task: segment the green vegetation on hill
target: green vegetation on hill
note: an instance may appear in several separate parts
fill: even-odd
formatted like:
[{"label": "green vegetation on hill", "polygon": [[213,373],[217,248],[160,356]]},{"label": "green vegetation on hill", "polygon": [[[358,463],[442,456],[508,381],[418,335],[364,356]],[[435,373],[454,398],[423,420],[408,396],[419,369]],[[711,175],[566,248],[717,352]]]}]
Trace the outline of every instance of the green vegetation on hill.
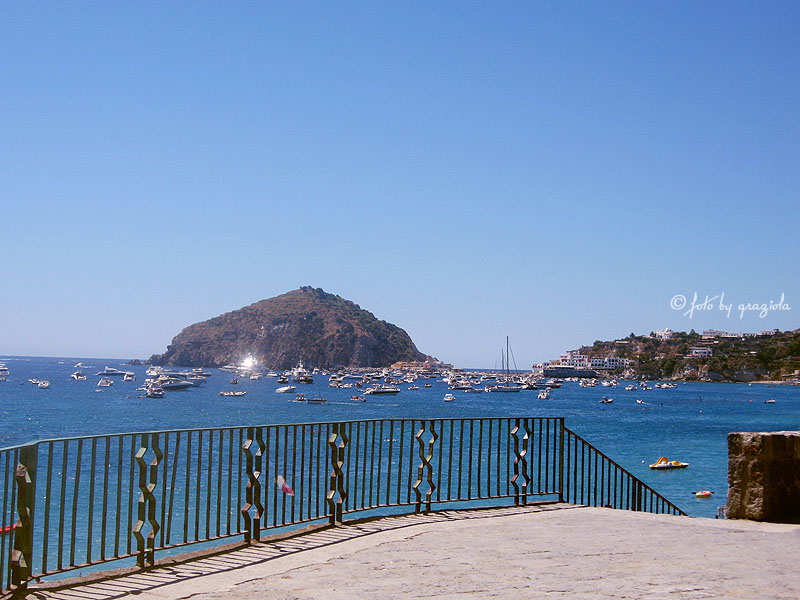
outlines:
[{"label": "green vegetation on hill", "polygon": [[[752,337],[721,337],[705,339],[692,329],[690,333],[676,331],[670,339],[662,340],[653,336],[636,336],[632,334],[624,339],[612,341],[595,341],[592,346],[584,346],[580,350],[591,357],[604,357],[615,356],[631,359],[633,376],[651,379],[668,379],[714,381],[777,381],[794,378],[800,369],[800,330]],[[710,348],[713,356],[706,358],[691,356],[691,347]]]}]

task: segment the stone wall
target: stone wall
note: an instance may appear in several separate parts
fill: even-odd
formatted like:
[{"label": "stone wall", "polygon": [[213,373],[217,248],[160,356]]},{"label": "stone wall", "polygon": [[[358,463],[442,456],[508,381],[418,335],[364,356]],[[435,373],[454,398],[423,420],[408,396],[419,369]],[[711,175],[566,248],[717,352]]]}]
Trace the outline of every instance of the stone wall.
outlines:
[{"label": "stone wall", "polygon": [[800,432],[771,432],[765,433],[736,432],[728,434],[728,471],[729,489],[727,503],[727,518],[732,519],[744,519],[788,523],[800,523]]}]

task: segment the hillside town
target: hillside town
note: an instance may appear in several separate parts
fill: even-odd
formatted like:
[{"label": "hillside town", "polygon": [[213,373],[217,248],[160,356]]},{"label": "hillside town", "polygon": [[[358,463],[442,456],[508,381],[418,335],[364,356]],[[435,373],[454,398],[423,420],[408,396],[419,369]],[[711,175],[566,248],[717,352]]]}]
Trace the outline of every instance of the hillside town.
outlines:
[{"label": "hillside town", "polygon": [[626,338],[609,341],[597,341],[592,345],[566,351],[556,359],[533,365],[533,372],[552,377],[611,377],[714,381],[764,381],[800,384],[800,330],[783,333],[776,329],[738,333],[709,329],[702,332],[676,332],[668,328],[658,330],[642,336],[631,334]]}]

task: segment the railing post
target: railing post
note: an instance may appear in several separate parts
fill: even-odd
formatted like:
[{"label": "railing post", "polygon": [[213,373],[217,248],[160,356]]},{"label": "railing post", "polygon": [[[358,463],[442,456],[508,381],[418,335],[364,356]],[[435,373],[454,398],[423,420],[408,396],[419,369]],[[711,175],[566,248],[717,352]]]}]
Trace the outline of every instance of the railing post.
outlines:
[{"label": "railing post", "polygon": [[565,472],[564,455],[564,441],[565,437],[564,418],[560,416],[558,429],[559,433],[559,441],[558,462],[559,460],[558,473],[559,480],[558,489],[559,502],[564,502],[564,476]]},{"label": "railing post", "polygon": [[435,430],[433,419],[429,423],[430,432],[432,436],[428,443],[428,451],[425,455],[425,444],[422,437],[425,432],[425,427],[426,421],[422,419],[419,429],[415,435],[419,448],[418,454],[421,461],[418,468],[417,479],[412,486],[412,488],[416,496],[415,511],[417,513],[421,512],[422,496],[419,488],[422,483],[425,470],[427,470],[427,474],[428,490],[426,494],[426,512],[430,512],[431,508],[431,499],[436,486],[433,481],[433,472],[431,461],[433,458],[434,446],[438,436]]},{"label": "railing post", "polygon": [[253,524],[249,511],[253,505],[254,497],[254,487],[259,485],[256,477],[255,477],[253,465],[254,461],[251,449],[255,437],[254,428],[248,426],[246,435],[247,437],[240,450],[245,457],[245,474],[248,479],[245,490],[245,503],[240,510],[244,523],[244,542],[249,543],[253,536]]},{"label": "railing post", "polygon": [[11,584],[19,591],[24,592],[31,575],[33,555],[32,551],[36,484],[36,476],[38,457],[38,444],[34,443],[23,446],[19,449],[18,462],[15,473],[15,478],[17,490],[17,509],[18,519],[13,530],[14,534],[13,549],[11,555]]},{"label": "railing post", "polygon": [[[343,507],[347,497],[347,491],[345,485],[345,477],[342,468],[344,464],[345,449],[349,441],[346,431],[345,423],[333,422],[328,442],[331,470],[326,500],[330,513],[330,525],[343,524]],[[334,499],[338,492],[338,499]]]},{"label": "railing post", "polygon": [[[513,449],[514,453],[513,470],[513,475],[511,478],[511,483],[514,488],[514,506],[527,505],[528,486],[532,480],[528,475],[527,462],[527,457],[530,434],[531,433],[527,418],[523,419],[518,418],[514,420],[514,428],[510,430],[509,434],[513,439]],[[521,423],[525,433],[522,437],[522,448],[520,448],[520,439],[519,435]],[[518,479],[521,479],[522,485],[518,484]]]},{"label": "railing post", "polygon": [[[137,541],[137,565],[143,569],[148,562],[151,566],[155,564],[155,539],[160,527],[157,518],[156,498],[154,492],[157,486],[158,474],[158,468],[164,455],[160,449],[157,433],[151,433],[148,445],[148,434],[142,434],[140,446],[135,455],[135,460],[139,468],[138,486],[141,493],[138,500],[138,506],[137,521],[134,526],[132,532]],[[149,470],[144,458],[149,448],[153,449],[154,457],[149,466]],[[150,523],[150,531],[145,539],[141,532],[146,522]]]}]

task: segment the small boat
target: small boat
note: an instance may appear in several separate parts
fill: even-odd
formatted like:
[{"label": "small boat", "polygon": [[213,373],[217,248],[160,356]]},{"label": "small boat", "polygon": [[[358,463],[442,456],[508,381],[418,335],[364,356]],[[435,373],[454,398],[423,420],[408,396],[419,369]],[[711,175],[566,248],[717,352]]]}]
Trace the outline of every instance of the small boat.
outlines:
[{"label": "small boat", "polygon": [[636,386],[632,385],[627,385],[625,388],[626,391],[632,391],[636,390]]},{"label": "small boat", "polygon": [[27,380],[34,385],[38,385],[40,382],[41,381],[35,378],[31,378]]},{"label": "small boat", "polygon": [[667,458],[662,456],[658,459],[656,463],[649,465],[651,469],[659,470],[678,469],[687,468],[690,464],[682,462],[673,460],[673,461],[668,460]]},{"label": "small boat", "polygon": [[127,382],[131,382],[135,381],[136,377],[135,373],[133,372],[126,372],[123,376],[123,381]]},{"label": "small boat", "polygon": [[455,400],[455,396],[451,393],[446,393],[443,399],[444,402],[451,402]]},{"label": "small boat", "polygon": [[774,404],[775,402],[775,400],[773,399],[767,399],[763,402],[766,404]]},{"label": "small boat", "polygon": [[327,402],[328,399],[323,397],[311,397],[313,398],[309,398],[306,400],[310,403],[322,403]]},{"label": "small boat", "polygon": [[98,388],[103,387],[109,387],[113,385],[114,383],[115,382],[111,379],[107,378],[104,377],[99,380],[97,386]]},{"label": "small boat", "polygon": [[230,391],[221,391],[220,390],[219,395],[225,397],[237,397],[245,395],[247,392],[243,390],[232,390]]},{"label": "small boat", "polygon": [[365,396],[356,395],[352,395],[350,399],[354,401],[356,401],[365,402],[366,400]]},{"label": "small boat", "polygon": [[87,376],[81,371],[79,370],[74,372],[71,376],[71,378],[77,381],[87,381]]},{"label": "small boat", "polygon": [[603,396],[601,400],[599,402],[604,404],[608,404],[613,403],[613,398],[609,398],[605,396]]},{"label": "small boat", "polygon": [[274,391],[277,393],[290,393],[295,391],[297,387],[289,385],[287,385],[278,388]]},{"label": "small boat", "polygon": [[695,496],[698,498],[703,498],[710,497],[712,496],[714,492],[706,490],[696,491]]},{"label": "small boat", "polygon": [[146,388],[145,395],[148,398],[164,398],[164,389],[157,385],[151,385]]},{"label": "small boat", "polygon": [[239,379],[233,378],[230,380],[230,384],[233,385],[238,385],[239,381],[237,380]]},{"label": "small boat", "polygon": [[47,380],[43,380],[38,382],[37,387],[40,389],[48,389],[50,386],[50,382]]},{"label": "small boat", "polygon": [[420,388],[420,386],[416,385],[412,385],[407,389],[412,390],[419,390]]},{"label": "small boat", "polygon": [[550,399],[550,392],[549,388],[539,392],[537,396],[538,399]]}]

